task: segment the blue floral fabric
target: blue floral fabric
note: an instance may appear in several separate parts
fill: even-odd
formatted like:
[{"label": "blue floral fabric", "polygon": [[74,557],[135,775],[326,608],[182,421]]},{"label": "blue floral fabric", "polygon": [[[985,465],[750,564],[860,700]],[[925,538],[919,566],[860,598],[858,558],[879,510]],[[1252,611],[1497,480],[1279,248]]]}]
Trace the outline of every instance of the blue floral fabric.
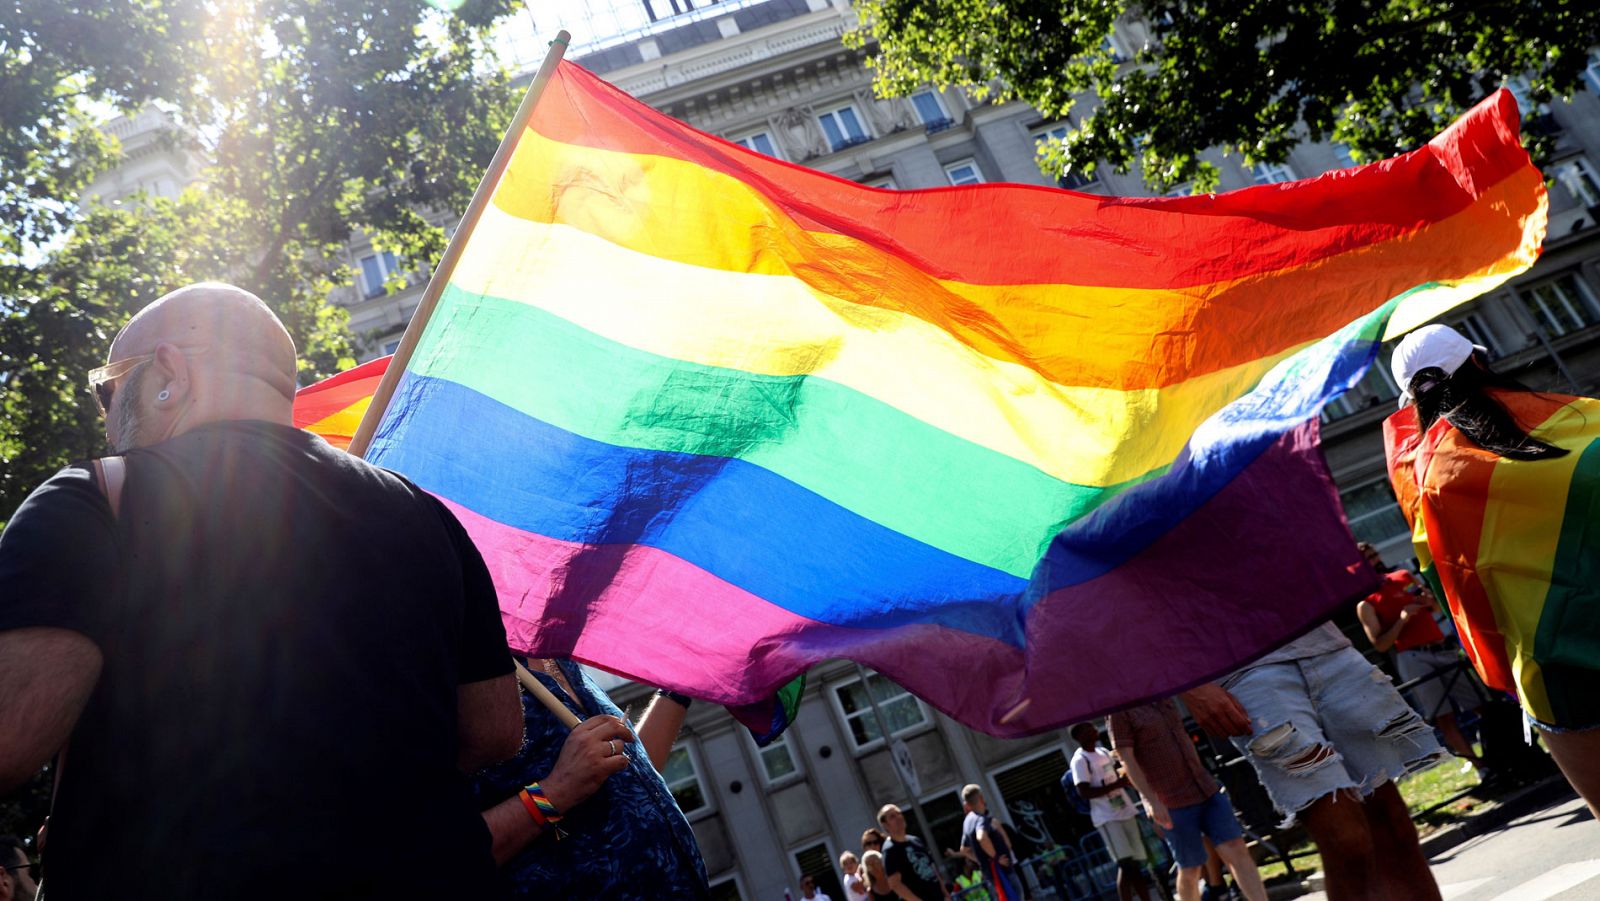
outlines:
[{"label": "blue floral fabric", "polygon": [[[705,869],[692,829],[637,738],[627,743],[628,767],[609,777],[596,794],[565,812],[559,825],[564,838],[545,832],[505,866],[518,898],[649,899],[662,898],[696,899],[709,897]],[[553,769],[568,731],[543,705],[523,691],[525,730],[523,750],[515,758],[476,773],[471,782],[481,808],[489,808],[516,794],[525,784],[546,777]],[[623,715],[606,694],[572,661],[559,660],[558,665],[583,702],[579,708],[547,674],[535,671],[534,675],[581,718],[600,714]]]}]

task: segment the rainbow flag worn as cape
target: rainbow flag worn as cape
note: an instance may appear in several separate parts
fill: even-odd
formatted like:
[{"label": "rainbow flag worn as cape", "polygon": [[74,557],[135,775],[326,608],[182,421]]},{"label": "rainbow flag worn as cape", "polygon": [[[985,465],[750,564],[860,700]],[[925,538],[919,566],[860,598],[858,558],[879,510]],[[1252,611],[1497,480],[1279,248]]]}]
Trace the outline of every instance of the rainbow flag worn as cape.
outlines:
[{"label": "rainbow flag worn as cape", "polygon": [[1535,461],[1510,460],[1478,447],[1442,418],[1423,436],[1413,407],[1402,409],[1384,422],[1386,461],[1398,500],[1413,529],[1413,541],[1424,573],[1447,601],[1463,645],[1481,678],[1491,687],[1516,694],[1527,712],[1542,722],[1566,728],[1600,724],[1600,400],[1566,395],[1494,392],[1529,434],[1570,451],[1566,456]]},{"label": "rainbow flag worn as cape", "polygon": [[868,664],[965,724],[999,735],[1023,735],[1171,692],[1220,674],[1297,634],[1369,584],[1316,447],[1316,413],[1363,374],[1392,314],[1422,316],[1499,284],[1536,258],[1546,212],[1542,178],[1518,143],[1515,101],[1500,92],[1424,148],[1395,159],[1302,182],[1209,196],[1128,200],[1011,184],[898,192],[872,189],[745,150],[651,110],[575,65],[563,63],[540,101],[409,362],[367,456],[446,500],[476,541],[495,579],[512,644],[540,656],[567,656],[726,705],[756,704],[816,662],[837,656]]}]

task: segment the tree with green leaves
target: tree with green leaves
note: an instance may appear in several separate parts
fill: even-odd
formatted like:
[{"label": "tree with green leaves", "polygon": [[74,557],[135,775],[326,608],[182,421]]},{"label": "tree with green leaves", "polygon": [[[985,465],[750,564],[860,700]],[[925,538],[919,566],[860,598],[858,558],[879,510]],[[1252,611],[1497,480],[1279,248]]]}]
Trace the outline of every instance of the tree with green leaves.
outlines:
[{"label": "tree with green leaves", "polygon": [[[448,214],[465,208],[516,107],[510,79],[490,51],[491,29],[514,8],[515,0],[473,0],[436,6],[416,0],[376,4],[353,0],[0,0],[0,199],[8,227],[0,238],[0,460],[0,523],[33,487],[63,463],[102,452],[99,418],[82,380],[85,370],[101,363],[110,339],[132,313],[165,291],[196,280],[226,280],[259,294],[282,316],[301,352],[305,382],[353,364],[355,347],[344,310],[328,302],[333,291],[354,279],[343,250],[357,233],[424,268],[443,252]],[[176,201],[145,197],[112,207],[78,204],[78,195],[117,155],[116,143],[92,126],[115,112],[137,112],[149,103],[172,118],[169,140],[185,142],[208,164],[197,186]]]},{"label": "tree with green leaves", "polygon": [[[1418,146],[1509,77],[1527,76],[1535,102],[1573,92],[1600,36],[1600,6],[1588,0],[1464,3],[1447,0],[1223,0],[860,0],[861,29],[846,37],[855,47],[875,44],[869,59],[880,94],[904,95],[924,84],[964,89],[979,98],[1019,99],[1073,126],[1065,141],[1044,151],[1041,164],[1052,174],[1091,173],[1102,164],[1124,173],[1137,161],[1148,184],[1161,191],[1191,180],[1197,192],[1214,189],[1218,170],[1199,155],[1210,147],[1241,155],[1247,165],[1283,162],[1297,142],[1331,140],[1347,144],[1358,158],[1380,159]],[[1133,22],[1149,38],[1122,60],[1110,38],[1117,22]]]},{"label": "tree with green leaves", "polygon": [[[102,364],[115,329],[146,304],[176,287],[234,271],[236,260],[249,254],[242,203],[226,202],[206,192],[188,191],[177,201],[152,197],[141,204],[116,207],[94,205],[80,218],[66,242],[39,265],[14,273],[0,326],[0,368],[4,391],[0,396],[0,458],[8,462],[0,471],[0,508],[8,517],[33,487],[65,463],[100,453],[103,438],[100,412],[88,393],[85,373]],[[320,355],[345,352],[349,335],[325,324],[301,325],[300,335]]]}]

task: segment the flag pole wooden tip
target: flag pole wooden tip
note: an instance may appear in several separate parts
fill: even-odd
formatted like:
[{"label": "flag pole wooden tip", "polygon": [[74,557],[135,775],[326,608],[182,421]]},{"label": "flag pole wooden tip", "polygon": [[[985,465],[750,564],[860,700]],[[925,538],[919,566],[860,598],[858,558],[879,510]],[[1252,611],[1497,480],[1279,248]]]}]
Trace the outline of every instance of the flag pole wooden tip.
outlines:
[{"label": "flag pole wooden tip", "polygon": [[562,29],[550,44],[550,49],[535,75],[443,255],[435,268],[397,348],[349,445],[348,452],[359,457],[365,457],[379,424],[391,401],[398,382],[403,375],[458,261],[530,121],[534,109],[562,59],[572,36]]}]

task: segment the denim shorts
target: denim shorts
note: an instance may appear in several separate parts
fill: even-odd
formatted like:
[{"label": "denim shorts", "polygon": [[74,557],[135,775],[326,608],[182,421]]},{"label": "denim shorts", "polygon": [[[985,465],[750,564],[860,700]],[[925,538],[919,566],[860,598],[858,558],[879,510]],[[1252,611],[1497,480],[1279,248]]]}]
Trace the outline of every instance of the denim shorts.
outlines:
[{"label": "denim shorts", "polygon": [[1215,847],[1242,837],[1243,832],[1226,794],[1218,790],[1207,800],[1195,805],[1168,809],[1173,826],[1167,832],[1167,839],[1180,869],[1190,869],[1203,866],[1208,856],[1202,837],[1209,838]]},{"label": "denim shorts", "polygon": [[1223,684],[1237,698],[1251,719],[1253,734],[1231,739],[1237,748],[1248,758],[1276,808],[1285,815],[1284,828],[1293,823],[1296,814],[1315,801],[1342,789],[1356,790],[1363,798],[1386,782],[1435,764],[1445,756],[1429,727],[1396,691],[1391,680],[1351,646],[1323,654],[1253,667],[1228,678]]}]

